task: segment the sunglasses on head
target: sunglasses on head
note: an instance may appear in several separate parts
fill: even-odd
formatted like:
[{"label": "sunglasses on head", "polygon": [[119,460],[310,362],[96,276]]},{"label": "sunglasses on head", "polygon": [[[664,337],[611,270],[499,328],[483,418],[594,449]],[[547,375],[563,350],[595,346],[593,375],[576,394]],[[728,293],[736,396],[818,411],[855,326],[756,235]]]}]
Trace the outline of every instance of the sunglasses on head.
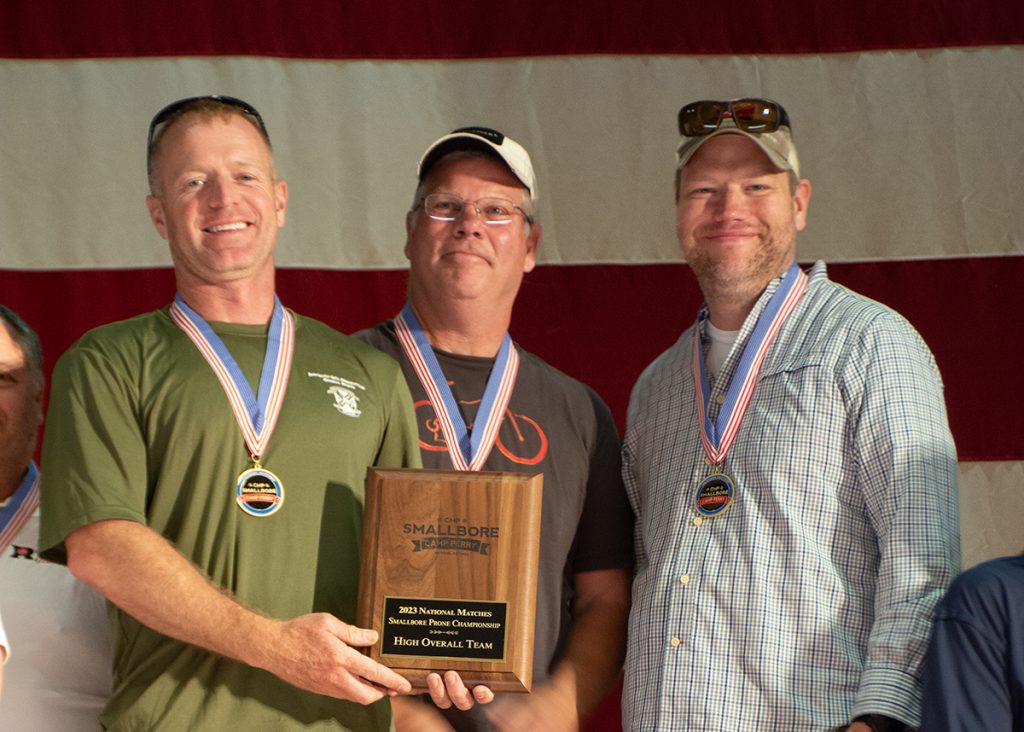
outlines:
[{"label": "sunglasses on head", "polygon": [[702,100],[688,104],[681,108],[678,115],[679,134],[688,137],[698,137],[708,135],[719,129],[725,119],[730,119],[737,128],[745,132],[757,134],[775,132],[781,127],[791,127],[788,115],[781,105],[770,100],[755,98],[747,98],[728,101]]},{"label": "sunglasses on head", "polygon": [[265,139],[269,140],[269,136],[262,118],[259,113],[252,105],[235,97],[219,95],[207,95],[186,98],[174,102],[161,109],[153,118],[149,126],[147,142],[147,149],[152,149],[154,141],[162,127],[184,112],[192,105],[198,102],[207,101],[215,102],[238,109],[257,127]]}]

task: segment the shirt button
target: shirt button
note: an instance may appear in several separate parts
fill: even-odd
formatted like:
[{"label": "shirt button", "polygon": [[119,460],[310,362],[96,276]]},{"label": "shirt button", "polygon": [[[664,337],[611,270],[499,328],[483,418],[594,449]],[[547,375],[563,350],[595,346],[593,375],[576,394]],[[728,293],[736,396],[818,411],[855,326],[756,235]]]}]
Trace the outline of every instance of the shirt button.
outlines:
[{"label": "shirt button", "polygon": [[723,404],[725,399],[725,395],[719,395],[715,397],[715,402],[720,405],[722,405]]},{"label": "shirt button", "polygon": [[702,517],[698,516],[697,516],[693,518],[693,524],[695,527],[699,527],[702,525],[703,521]]},{"label": "shirt button", "polygon": [[672,637],[670,641],[670,642],[673,647],[677,647],[681,645],[682,641],[677,637]]},{"label": "shirt button", "polygon": [[684,574],[679,577],[679,582],[684,585],[688,584],[690,580],[690,578],[688,574]]}]

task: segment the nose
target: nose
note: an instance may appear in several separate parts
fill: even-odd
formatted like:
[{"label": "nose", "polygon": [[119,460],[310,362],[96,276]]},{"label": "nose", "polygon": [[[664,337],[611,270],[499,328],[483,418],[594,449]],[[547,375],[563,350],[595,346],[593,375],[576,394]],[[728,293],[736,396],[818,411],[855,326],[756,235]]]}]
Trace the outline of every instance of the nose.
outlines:
[{"label": "nose", "polygon": [[220,177],[212,177],[204,183],[203,193],[209,206],[215,208],[225,207],[233,201],[234,195],[234,188],[231,180]]},{"label": "nose", "polygon": [[741,191],[738,188],[727,186],[720,191],[714,199],[714,203],[717,217],[721,220],[733,220],[742,217],[744,210],[744,198]]},{"label": "nose", "polygon": [[464,235],[480,235],[480,231],[484,225],[484,220],[478,208],[471,203],[467,202],[458,216],[455,220],[456,233],[460,233]]}]

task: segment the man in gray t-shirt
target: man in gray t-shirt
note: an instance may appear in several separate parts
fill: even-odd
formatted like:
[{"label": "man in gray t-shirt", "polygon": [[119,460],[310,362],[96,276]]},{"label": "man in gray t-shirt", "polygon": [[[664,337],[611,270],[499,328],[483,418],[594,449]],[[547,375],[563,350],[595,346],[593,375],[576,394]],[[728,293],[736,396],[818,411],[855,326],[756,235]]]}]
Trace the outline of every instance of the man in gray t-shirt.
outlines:
[{"label": "man in gray t-shirt", "polygon": [[[466,690],[454,673],[432,679],[431,694],[455,729],[576,729],[614,682],[623,658],[632,560],[632,516],[620,478],[620,443],[609,409],[592,390],[515,346],[507,333],[513,304],[524,274],[534,267],[541,226],[533,221],[537,187],[528,154],[518,143],[489,128],[463,128],[443,137],[428,148],[419,165],[419,183],[407,221],[406,255],[410,262],[409,302],[398,317],[357,335],[400,361],[415,403],[423,464],[427,468],[543,472],[544,484],[532,695],[509,695],[492,705],[471,709],[476,701],[488,701],[489,689]],[[432,707],[399,700],[394,704],[397,729],[446,729]],[[458,412],[448,414],[443,404],[449,391]],[[471,441],[493,432],[494,440]]]}]

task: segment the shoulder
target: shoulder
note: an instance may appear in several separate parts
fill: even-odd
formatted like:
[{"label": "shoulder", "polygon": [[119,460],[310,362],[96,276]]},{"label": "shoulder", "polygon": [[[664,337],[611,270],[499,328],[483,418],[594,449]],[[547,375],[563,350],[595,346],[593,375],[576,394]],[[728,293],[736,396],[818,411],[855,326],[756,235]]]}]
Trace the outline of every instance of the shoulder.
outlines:
[{"label": "shoulder", "polygon": [[817,262],[810,271],[810,282],[803,315],[800,319],[804,327],[819,331],[823,328],[832,331],[839,329],[854,333],[867,333],[879,331],[908,335],[920,340],[918,333],[906,318],[890,307],[839,284],[828,278],[825,263]]},{"label": "shoulder", "polygon": [[393,357],[397,357],[401,353],[393,320],[386,320],[372,327],[361,330],[353,334],[352,337],[381,351]]},{"label": "shoulder", "polygon": [[77,365],[108,363],[122,363],[133,366],[145,358],[159,352],[173,337],[168,336],[179,332],[168,315],[165,308],[93,328],[84,334],[65,351],[57,361],[55,368],[55,374]]},{"label": "shoulder", "polygon": [[369,370],[384,369],[389,371],[397,366],[392,358],[383,353],[357,334],[352,336],[344,334],[322,322],[312,318],[296,314],[296,325],[297,341],[302,347],[327,349],[336,354],[345,354],[360,362]]},{"label": "shoulder", "polygon": [[[999,605],[1005,607],[1015,606],[1024,601],[1024,556],[1013,556],[991,560],[967,570],[956,577],[940,607],[940,613],[966,611],[975,614],[986,606]],[[1024,624],[1024,614],[1020,620]]]},{"label": "shoulder", "polygon": [[70,349],[100,347],[115,347],[125,344],[143,341],[155,337],[162,337],[170,327],[176,329],[165,308],[138,315],[131,318],[102,325],[88,331],[75,342]]},{"label": "shoulder", "polygon": [[824,264],[820,262],[811,269],[811,280],[806,298],[788,334],[788,343],[799,352],[823,360],[845,362],[855,371],[863,371],[868,364],[914,363],[930,372],[938,373],[933,355],[919,333],[905,317],[891,308],[828,279]]},{"label": "shoulder", "polygon": [[579,404],[592,408],[600,419],[606,414],[610,416],[610,410],[596,391],[584,383],[568,375],[537,356],[516,345],[521,360],[520,377],[544,387],[543,392],[558,392]]}]

